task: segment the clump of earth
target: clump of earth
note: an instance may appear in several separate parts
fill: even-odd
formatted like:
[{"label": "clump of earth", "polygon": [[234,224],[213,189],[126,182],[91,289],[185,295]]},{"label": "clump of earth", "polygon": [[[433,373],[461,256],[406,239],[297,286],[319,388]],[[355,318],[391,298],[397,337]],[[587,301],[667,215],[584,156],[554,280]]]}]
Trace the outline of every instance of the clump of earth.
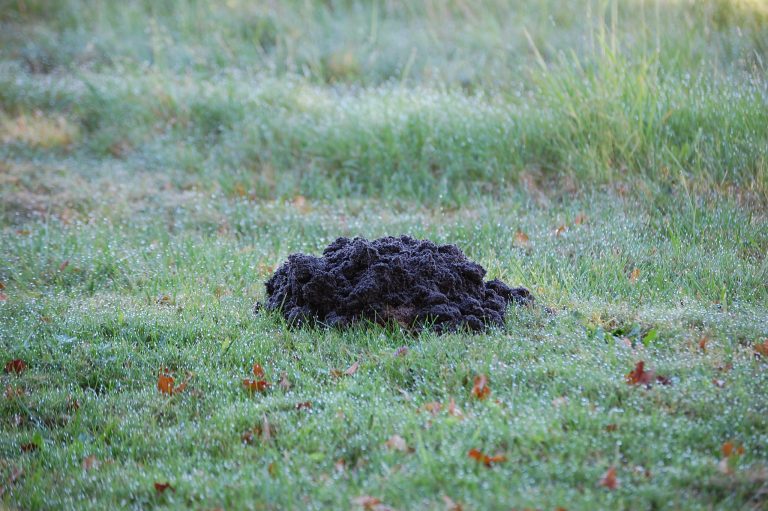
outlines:
[{"label": "clump of earth", "polygon": [[290,325],[316,324],[331,327],[344,327],[367,321],[381,324],[398,323],[412,332],[430,328],[439,333],[466,329],[477,332],[503,325],[508,304],[531,305],[535,298],[523,287],[512,288],[498,279],[483,281],[487,271],[480,265],[469,260],[457,246],[451,244],[439,245],[427,240],[418,240],[408,236],[390,237],[370,241],[359,237],[352,239],[341,236],[328,246],[320,257],[298,253],[290,255],[266,283],[267,299],[263,308],[280,312]]}]

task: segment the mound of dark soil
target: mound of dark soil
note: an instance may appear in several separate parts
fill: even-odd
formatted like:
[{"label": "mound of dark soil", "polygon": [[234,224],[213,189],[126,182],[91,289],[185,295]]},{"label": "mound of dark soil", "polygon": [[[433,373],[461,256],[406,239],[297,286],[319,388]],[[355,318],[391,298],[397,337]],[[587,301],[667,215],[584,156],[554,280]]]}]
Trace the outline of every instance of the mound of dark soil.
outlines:
[{"label": "mound of dark soil", "polygon": [[327,247],[320,258],[299,253],[290,255],[266,283],[267,299],[265,306],[266,310],[279,310],[291,325],[314,323],[334,327],[345,327],[359,321],[371,321],[383,324],[394,321],[409,329],[418,331],[428,324],[438,333],[464,328],[480,332],[491,326],[503,326],[506,306],[511,302],[518,304],[532,304],[534,298],[526,288],[511,288],[499,280],[483,281],[486,272],[483,267],[467,259],[456,245],[438,245],[426,240],[417,240],[407,236],[382,238],[372,241],[361,238],[339,238]]}]

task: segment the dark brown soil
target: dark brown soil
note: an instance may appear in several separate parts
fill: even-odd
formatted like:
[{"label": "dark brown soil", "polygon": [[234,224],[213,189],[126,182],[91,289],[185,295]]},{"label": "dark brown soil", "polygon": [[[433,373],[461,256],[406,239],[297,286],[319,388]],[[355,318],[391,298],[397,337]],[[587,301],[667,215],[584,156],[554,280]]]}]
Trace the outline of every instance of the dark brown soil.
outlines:
[{"label": "dark brown soil", "polygon": [[521,305],[533,304],[534,298],[526,288],[510,288],[500,280],[483,281],[486,271],[482,266],[467,259],[456,245],[437,245],[427,240],[417,240],[407,236],[381,238],[373,241],[361,238],[338,238],[325,249],[321,258],[299,253],[290,255],[266,283],[267,298],[265,309],[280,311],[291,325],[316,324],[332,327],[346,327],[360,321],[370,321],[382,324],[396,322],[414,332],[429,326],[439,333],[465,328],[474,331],[482,331],[490,327],[503,325],[506,306],[510,303]]}]

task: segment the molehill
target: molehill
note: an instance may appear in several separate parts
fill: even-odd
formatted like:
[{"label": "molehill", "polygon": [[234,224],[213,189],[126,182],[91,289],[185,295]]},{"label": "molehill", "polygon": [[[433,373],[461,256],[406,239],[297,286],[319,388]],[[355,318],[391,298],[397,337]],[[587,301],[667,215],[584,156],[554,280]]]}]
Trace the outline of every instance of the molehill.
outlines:
[{"label": "molehill", "polygon": [[[369,321],[381,324],[395,322],[414,332],[430,326],[437,334],[464,328],[477,332],[504,324],[505,309],[510,302],[519,305],[533,304],[534,297],[523,287],[512,288],[497,279],[484,282],[485,268],[469,260],[456,245],[439,245],[427,240],[418,240],[407,236],[393,237],[389,236],[371,241],[363,238],[338,238],[325,249],[321,258],[299,253],[290,255],[266,283],[267,298],[264,309],[281,311],[290,325],[317,324],[332,327],[346,327],[360,321]],[[255,311],[262,305],[256,304]]]}]

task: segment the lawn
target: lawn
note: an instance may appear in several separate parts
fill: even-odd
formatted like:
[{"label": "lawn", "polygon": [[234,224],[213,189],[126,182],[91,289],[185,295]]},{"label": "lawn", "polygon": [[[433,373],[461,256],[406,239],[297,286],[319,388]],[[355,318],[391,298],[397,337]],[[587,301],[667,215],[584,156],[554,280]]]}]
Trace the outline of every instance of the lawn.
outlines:
[{"label": "lawn", "polygon": [[[12,509],[602,509],[768,509],[768,9],[762,0],[643,1],[575,0],[466,1],[328,0],[323,2],[0,0],[0,354],[0,507]],[[508,309],[506,326],[485,333],[411,334],[397,326],[360,325],[345,331],[289,327],[277,313],[254,314],[253,305],[265,297],[264,280],[293,252],[318,254],[336,237],[402,235],[456,244],[494,278],[531,289],[538,306]],[[244,379],[263,379],[270,385],[262,391],[245,389]]]}]

